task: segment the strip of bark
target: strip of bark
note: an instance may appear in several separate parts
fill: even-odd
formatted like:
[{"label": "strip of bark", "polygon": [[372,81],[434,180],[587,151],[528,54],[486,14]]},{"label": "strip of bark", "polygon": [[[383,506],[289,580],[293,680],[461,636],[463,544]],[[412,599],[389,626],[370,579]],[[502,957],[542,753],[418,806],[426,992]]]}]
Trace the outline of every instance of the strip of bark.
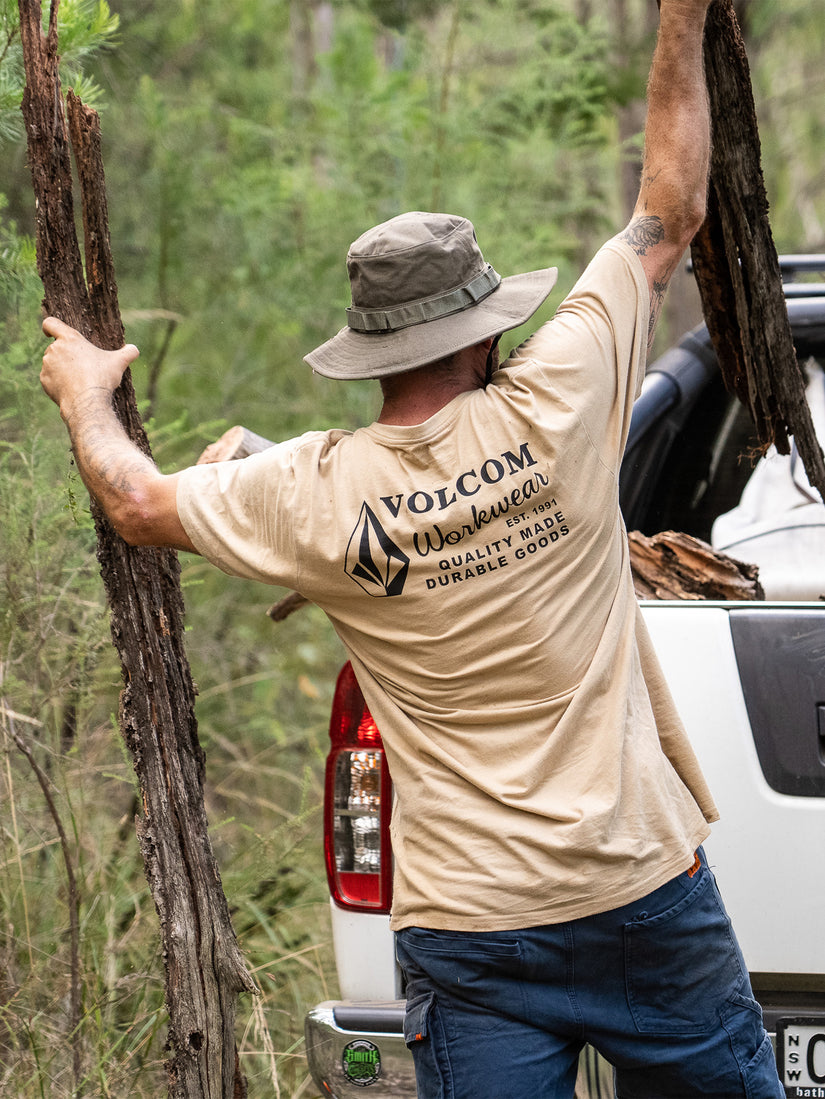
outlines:
[{"label": "strip of bark", "polygon": [[769,208],[761,166],[761,148],[746,50],[731,0],[714,0],[709,9],[703,46],[711,112],[713,142],[707,219],[692,245],[691,251],[704,314],[726,385],[750,411],[763,453],[772,444],[783,454],[789,453],[789,435],[793,435],[811,485],[825,498],[825,463],[805,396],[805,378],[794,349],[779,265],[769,220]]}]

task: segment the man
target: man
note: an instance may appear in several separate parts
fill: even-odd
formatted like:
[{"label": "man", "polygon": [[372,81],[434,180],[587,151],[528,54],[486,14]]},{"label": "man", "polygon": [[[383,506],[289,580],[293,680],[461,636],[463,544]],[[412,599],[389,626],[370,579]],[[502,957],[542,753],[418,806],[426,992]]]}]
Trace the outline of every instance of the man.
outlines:
[{"label": "man", "polygon": [[783,1093],[743,961],[700,846],[717,814],[658,667],[635,600],[618,500],[618,471],[648,343],[669,278],[704,215],[710,136],[700,48],[708,0],[662,0],[659,41],[651,70],[644,175],[629,227],[602,249],[549,323],[497,368],[497,339],[532,316],[556,282],[553,268],[502,280],[482,258],[470,222],[447,214],[404,214],[362,235],[347,256],[353,297],[346,328],[306,358],[315,370],[333,378],[380,378],[385,399],[377,422],[356,432],[313,432],[245,460],[163,475],[126,440],[111,411],[111,394],[137,349],[100,352],[53,318],[43,328],[57,339],[44,356],[43,384],[67,421],[80,473],[124,538],[136,544],[162,544],[201,553],[229,573],[292,587],[323,607],[346,647],[384,740],[396,791],[392,836],[396,864],[392,920],[408,992],[406,1036],[415,1058],[419,1094],[427,1099],[571,1097],[579,1050],[589,1040],[614,1064],[621,1099],[780,1097]]}]

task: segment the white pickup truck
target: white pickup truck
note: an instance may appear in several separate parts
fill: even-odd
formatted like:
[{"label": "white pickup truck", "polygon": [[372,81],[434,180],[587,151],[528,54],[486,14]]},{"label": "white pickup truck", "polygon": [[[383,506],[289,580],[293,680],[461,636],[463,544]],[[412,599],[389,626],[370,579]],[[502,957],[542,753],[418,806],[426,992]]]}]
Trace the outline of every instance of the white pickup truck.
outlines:
[{"label": "white pickup truck", "polygon": [[[642,602],[643,612],[665,673],[722,815],[705,847],[737,931],[769,1032],[774,1035],[780,1072],[788,1096],[825,1098],[825,507],[811,491],[793,456],[764,459],[756,469],[739,457],[753,449],[747,413],[725,392],[705,327],[699,327],[651,366],[636,406],[621,477],[623,511],[628,529],[650,534],[665,530],[685,531],[714,544],[742,560],[757,560],[766,591],[765,602]],[[389,836],[390,780],[378,731],[367,710],[349,664],[340,674],[332,714],[326,784],[325,841],[340,1000],[317,1005],[307,1016],[305,1029],[309,1067],[321,1095],[336,1097],[414,1097],[413,1061],[403,1041],[404,991],[389,927],[392,859]],[[825,411],[825,284],[796,280],[802,272],[825,271],[825,257],[783,257],[788,309],[799,359],[809,372],[812,410],[820,396]],[[589,1049],[582,1056],[576,1094],[581,1099],[606,1099],[614,1094],[611,1068]]]}]

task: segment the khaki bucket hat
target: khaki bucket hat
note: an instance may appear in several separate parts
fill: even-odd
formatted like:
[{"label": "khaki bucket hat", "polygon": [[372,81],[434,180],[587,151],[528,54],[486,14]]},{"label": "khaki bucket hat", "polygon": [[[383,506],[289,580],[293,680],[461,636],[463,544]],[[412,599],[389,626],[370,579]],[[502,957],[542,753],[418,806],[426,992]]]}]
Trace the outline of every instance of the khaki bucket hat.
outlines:
[{"label": "khaki bucket hat", "polygon": [[410,211],[367,231],[351,245],[346,259],[353,303],[347,310],[347,326],[304,358],[316,373],[338,379],[378,378],[412,370],[523,324],[548,297],[557,279],[556,267],[503,278],[482,257],[471,221],[456,215]]}]

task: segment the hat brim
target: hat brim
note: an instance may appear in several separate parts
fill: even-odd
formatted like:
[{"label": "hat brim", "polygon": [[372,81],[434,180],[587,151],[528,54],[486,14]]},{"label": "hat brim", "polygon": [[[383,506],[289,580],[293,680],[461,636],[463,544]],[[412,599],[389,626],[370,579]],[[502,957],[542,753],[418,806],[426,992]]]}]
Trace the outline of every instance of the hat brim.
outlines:
[{"label": "hat brim", "polygon": [[498,288],[477,304],[457,313],[393,332],[363,333],[344,327],[333,337],[305,356],[305,360],[315,372],[329,378],[354,380],[379,378],[406,372],[440,359],[521,325],[532,316],[552,291],[558,276],[558,268],[549,268],[503,278]]}]

